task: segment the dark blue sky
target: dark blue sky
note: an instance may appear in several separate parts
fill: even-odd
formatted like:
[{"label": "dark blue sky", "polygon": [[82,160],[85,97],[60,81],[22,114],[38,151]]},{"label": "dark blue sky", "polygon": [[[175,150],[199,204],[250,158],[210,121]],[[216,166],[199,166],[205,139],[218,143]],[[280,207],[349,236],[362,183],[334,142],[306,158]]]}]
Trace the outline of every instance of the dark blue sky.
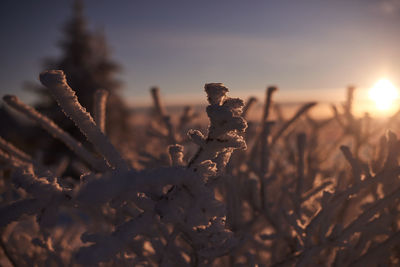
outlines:
[{"label": "dark blue sky", "polygon": [[[85,11],[91,29],[104,29],[109,44],[112,50],[112,58],[124,67],[120,77],[124,84],[123,94],[134,103],[142,103],[148,99],[148,87],[155,85],[160,86],[164,95],[173,103],[192,96],[203,97],[202,86],[207,82],[222,82],[229,86],[235,95],[262,94],[266,85],[275,84],[281,88],[281,98],[293,100],[308,98],[327,100],[343,95],[342,88],[351,83],[367,88],[384,75],[400,86],[400,0],[384,1],[359,0],[355,1],[244,1],[228,0],[178,1],[86,0]],[[72,1],[60,0],[35,1],[1,0],[0,5],[0,33],[2,37],[0,53],[0,92],[17,94],[27,101],[32,99],[30,95],[22,90],[24,81],[37,81],[38,74],[42,69],[42,58],[57,56],[60,52],[56,44],[62,37],[61,28],[70,17]]]}]

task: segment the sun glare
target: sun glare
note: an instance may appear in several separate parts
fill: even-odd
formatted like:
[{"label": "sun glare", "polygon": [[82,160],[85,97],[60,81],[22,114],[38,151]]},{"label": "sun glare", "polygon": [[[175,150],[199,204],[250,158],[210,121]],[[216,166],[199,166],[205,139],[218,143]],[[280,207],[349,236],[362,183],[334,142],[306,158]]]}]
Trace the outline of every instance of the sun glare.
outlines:
[{"label": "sun glare", "polygon": [[392,107],[395,101],[399,96],[399,94],[397,88],[387,79],[381,79],[370,89],[369,94],[369,98],[375,102],[376,108],[383,111],[388,110]]}]

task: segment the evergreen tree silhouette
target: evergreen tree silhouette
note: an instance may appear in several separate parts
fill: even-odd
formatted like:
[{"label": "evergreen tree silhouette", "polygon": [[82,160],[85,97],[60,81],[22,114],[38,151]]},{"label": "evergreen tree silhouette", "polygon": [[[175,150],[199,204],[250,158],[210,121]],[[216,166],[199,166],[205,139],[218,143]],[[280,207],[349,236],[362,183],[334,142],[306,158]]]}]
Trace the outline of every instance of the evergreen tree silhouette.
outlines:
[{"label": "evergreen tree silhouette", "polygon": [[[94,93],[99,89],[103,89],[107,90],[109,94],[107,104],[106,133],[111,140],[117,147],[122,140],[130,137],[129,120],[129,111],[119,94],[121,83],[115,78],[115,74],[120,70],[120,66],[114,62],[109,57],[109,51],[104,33],[100,32],[93,32],[89,31],[86,19],[83,12],[83,0],[75,0],[73,7],[73,16],[66,24],[64,28],[64,37],[59,44],[62,54],[60,58],[45,60],[45,65],[44,69],[59,69],[64,71],[66,75],[68,83],[75,92],[80,102],[88,111],[92,113],[94,104]],[[86,139],[72,122],[66,118],[50,95],[47,89],[43,88],[36,88],[36,92],[42,96],[36,106],[38,110],[48,116],[64,129],[80,141],[85,143]],[[53,144],[51,150],[64,153],[65,146],[57,141],[57,145]]]}]

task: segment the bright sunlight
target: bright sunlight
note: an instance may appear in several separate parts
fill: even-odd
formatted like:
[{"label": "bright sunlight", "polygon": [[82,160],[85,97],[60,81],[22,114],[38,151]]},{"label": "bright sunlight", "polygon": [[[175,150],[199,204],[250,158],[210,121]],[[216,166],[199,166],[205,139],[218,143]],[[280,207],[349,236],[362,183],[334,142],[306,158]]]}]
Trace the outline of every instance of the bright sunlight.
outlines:
[{"label": "bright sunlight", "polygon": [[377,109],[384,111],[391,109],[395,100],[399,97],[399,94],[397,88],[387,79],[381,79],[370,89],[369,94],[369,98],[374,101]]}]

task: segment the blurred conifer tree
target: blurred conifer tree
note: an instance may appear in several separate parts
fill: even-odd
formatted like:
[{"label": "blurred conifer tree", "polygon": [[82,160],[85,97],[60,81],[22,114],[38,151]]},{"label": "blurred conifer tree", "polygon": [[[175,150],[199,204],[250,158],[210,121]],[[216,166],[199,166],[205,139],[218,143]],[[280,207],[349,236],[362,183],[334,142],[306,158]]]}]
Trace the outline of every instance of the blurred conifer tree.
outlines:
[{"label": "blurred conifer tree", "polygon": [[[83,12],[83,0],[75,0],[73,7],[73,16],[66,24],[64,28],[64,37],[59,44],[62,52],[60,58],[50,59],[45,60],[44,69],[58,69],[62,70],[66,73],[67,81],[76,94],[80,102],[89,112],[93,112],[94,93],[99,89],[106,89],[109,93],[106,114],[106,133],[115,145],[120,146],[121,140],[125,140],[130,137],[129,120],[129,111],[119,94],[121,83],[114,77],[120,70],[119,65],[112,61],[109,57],[109,51],[104,34],[102,31],[94,32],[89,31],[86,19]],[[85,138],[79,131],[77,127],[61,113],[59,108],[46,88],[41,87],[37,87],[33,90],[41,96],[36,106],[37,109],[52,119],[65,130],[70,133],[81,142],[85,142]],[[58,150],[64,150],[59,146],[65,146],[61,143],[56,146]]]}]

